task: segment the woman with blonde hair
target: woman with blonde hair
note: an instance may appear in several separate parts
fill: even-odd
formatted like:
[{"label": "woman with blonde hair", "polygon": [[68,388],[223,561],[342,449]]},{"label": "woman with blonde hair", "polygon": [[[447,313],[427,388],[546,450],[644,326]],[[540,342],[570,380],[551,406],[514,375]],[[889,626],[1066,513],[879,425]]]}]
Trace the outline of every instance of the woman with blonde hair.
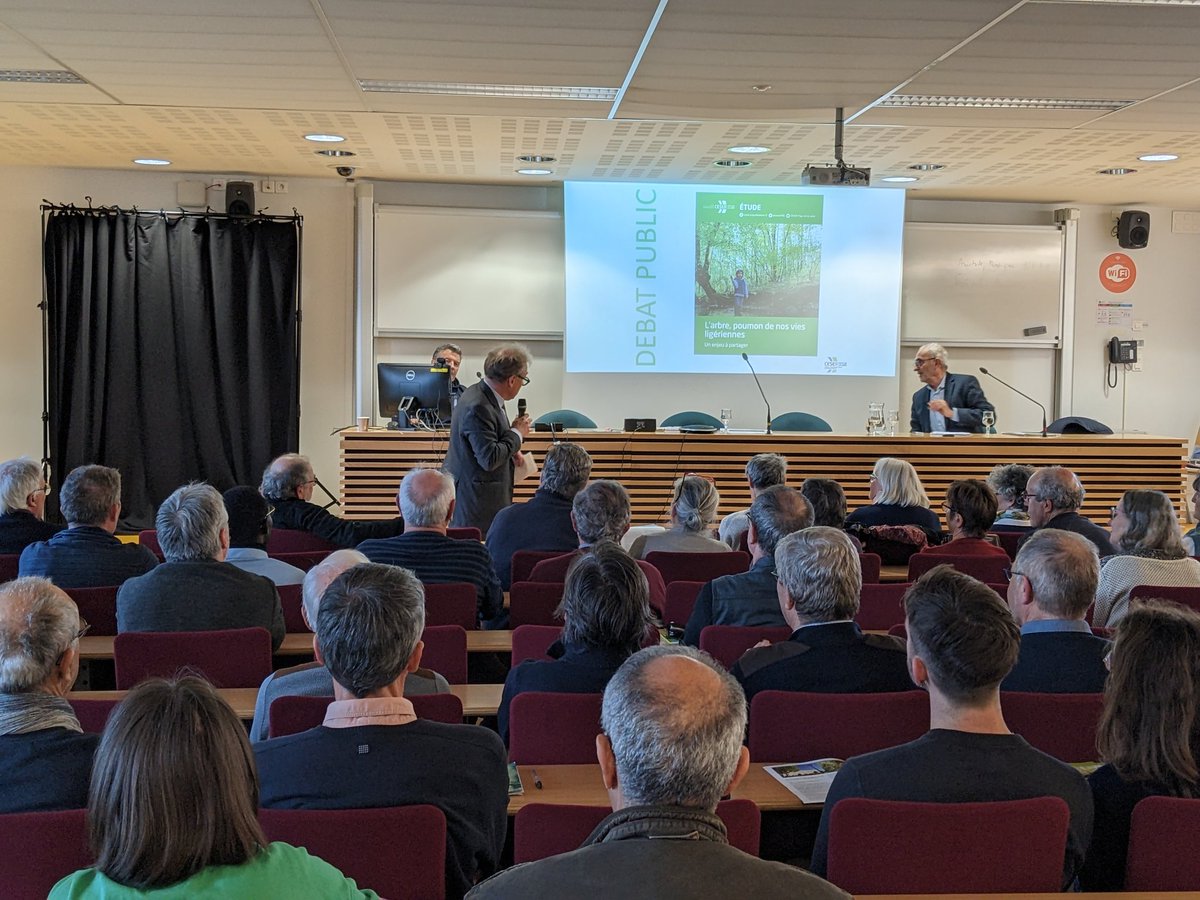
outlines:
[{"label": "woman with blonde hair", "polygon": [[884,457],[876,461],[870,478],[869,497],[872,503],[857,509],[848,516],[846,522],[847,530],[862,541],[867,551],[878,553],[886,565],[904,565],[912,554],[937,541],[941,531],[939,517],[931,510],[928,496],[913,466],[903,459]]},{"label": "woman with blonde hair", "polygon": [[636,559],[644,559],[647,553],[655,551],[682,552],[720,552],[732,550],[727,544],[711,536],[712,526],[715,521],[720,498],[713,480],[700,475],[688,474],[674,481],[670,513],[670,526],[666,531],[639,536],[631,545],[630,554]]}]

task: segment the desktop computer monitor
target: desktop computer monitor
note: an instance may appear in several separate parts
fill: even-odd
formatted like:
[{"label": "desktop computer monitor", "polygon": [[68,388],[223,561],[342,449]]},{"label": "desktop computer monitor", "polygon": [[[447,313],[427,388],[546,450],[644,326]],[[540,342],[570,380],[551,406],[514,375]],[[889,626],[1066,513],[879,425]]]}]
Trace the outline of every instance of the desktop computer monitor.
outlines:
[{"label": "desktop computer monitor", "polygon": [[450,375],[448,368],[425,363],[413,364],[379,362],[377,368],[379,412],[383,418],[394,419],[406,398],[413,398],[406,405],[410,418],[423,420],[428,424],[445,423],[449,421],[451,413]]}]

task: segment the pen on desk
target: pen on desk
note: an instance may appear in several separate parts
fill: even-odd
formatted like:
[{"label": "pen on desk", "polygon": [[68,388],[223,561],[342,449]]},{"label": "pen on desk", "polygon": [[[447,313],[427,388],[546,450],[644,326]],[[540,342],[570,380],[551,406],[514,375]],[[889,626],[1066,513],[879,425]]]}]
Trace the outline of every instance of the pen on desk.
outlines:
[{"label": "pen on desk", "polygon": [[539,790],[543,790],[543,784],[535,769],[531,769],[531,773],[533,780],[535,788]]}]

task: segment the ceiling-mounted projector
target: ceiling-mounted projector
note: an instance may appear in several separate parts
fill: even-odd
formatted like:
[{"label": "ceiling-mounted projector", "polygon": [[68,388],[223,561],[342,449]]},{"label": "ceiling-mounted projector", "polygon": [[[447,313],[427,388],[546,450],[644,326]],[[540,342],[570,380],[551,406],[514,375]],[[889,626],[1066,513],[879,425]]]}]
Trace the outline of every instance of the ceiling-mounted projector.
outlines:
[{"label": "ceiling-mounted projector", "polygon": [[804,186],[870,186],[870,169],[841,166],[818,166],[808,165],[802,172],[800,178],[800,184]]}]

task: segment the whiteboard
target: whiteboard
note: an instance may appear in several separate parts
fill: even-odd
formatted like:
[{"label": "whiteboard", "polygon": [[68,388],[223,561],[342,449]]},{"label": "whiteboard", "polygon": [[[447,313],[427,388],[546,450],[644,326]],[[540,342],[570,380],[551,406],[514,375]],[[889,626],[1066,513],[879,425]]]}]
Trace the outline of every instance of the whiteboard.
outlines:
[{"label": "whiteboard", "polygon": [[[905,228],[902,300],[902,341],[906,343],[936,341],[946,344],[1028,344],[1032,346],[1056,345],[1061,341],[1063,234],[1056,226],[1011,226],[909,223]],[[1045,325],[1045,334],[1025,337],[1022,329]]]},{"label": "whiteboard", "polygon": [[375,209],[374,248],[375,336],[386,336],[551,336],[561,338],[564,316],[563,220],[559,212],[393,206],[379,205]]}]

